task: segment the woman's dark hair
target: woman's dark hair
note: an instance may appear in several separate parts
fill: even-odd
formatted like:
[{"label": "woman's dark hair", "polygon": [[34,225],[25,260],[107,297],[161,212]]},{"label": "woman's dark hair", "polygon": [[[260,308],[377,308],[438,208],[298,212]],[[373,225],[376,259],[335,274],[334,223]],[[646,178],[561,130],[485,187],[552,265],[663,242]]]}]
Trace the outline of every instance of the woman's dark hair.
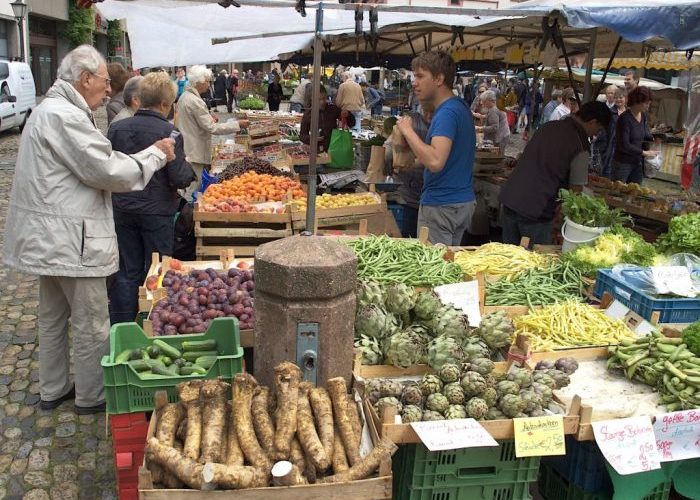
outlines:
[{"label": "woman's dark hair", "polygon": [[577,114],[580,120],[584,122],[595,120],[606,129],[608,126],[611,119],[611,112],[605,103],[596,101],[591,101],[583,104]]},{"label": "woman's dark hair", "polygon": [[630,107],[639,104],[649,102],[653,100],[653,96],[652,92],[650,88],[645,86],[636,86],[633,90],[629,92],[627,99],[627,106]]}]

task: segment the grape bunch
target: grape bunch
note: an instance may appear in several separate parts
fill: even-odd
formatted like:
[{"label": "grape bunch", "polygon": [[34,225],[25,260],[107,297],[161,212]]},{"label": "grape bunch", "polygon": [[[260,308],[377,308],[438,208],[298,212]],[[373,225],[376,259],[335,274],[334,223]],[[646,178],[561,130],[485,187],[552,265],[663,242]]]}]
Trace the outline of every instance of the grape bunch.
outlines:
[{"label": "grape bunch", "polygon": [[266,174],[276,176],[281,176],[293,178],[293,174],[282,171],[271,165],[271,163],[263,159],[250,156],[247,156],[241,161],[229,164],[218,177],[219,182],[229,180],[242,174],[249,171],[253,171],[259,174]]}]

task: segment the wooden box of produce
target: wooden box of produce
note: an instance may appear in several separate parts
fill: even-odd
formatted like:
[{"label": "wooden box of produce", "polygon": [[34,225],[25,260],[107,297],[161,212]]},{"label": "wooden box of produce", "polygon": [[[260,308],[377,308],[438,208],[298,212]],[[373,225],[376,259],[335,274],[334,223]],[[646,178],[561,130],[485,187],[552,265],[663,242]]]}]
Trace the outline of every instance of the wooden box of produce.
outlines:
[{"label": "wooden box of produce", "polygon": [[[388,211],[386,203],[380,196],[373,193],[364,193],[362,194],[352,194],[322,195],[317,198],[316,209],[315,213],[318,227],[333,227],[359,223],[360,220],[372,215]],[[295,233],[306,230],[306,206],[304,202],[298,202],[294,204],[291,213],[293,229]]]},{"label": "wooden box of produce", "polygon": [[[279,382],[272,388],[262,387],[249,374],[240,374],[232,379],[232,398],[229,384],[223,381],[210,381],[200,385],[182,385],[179,389],[181,403],[168,405],[162,395],[158,395],[156,409],[149,425],[145,460],[139,471],[139,498],[143,500],[230,498],[252,500],[276,498],[291,500],[339,498],[376,499],[392,499],[391,455],[397,448],[387,440],[380,441],[369,418],[362,427],[362,408],[353,401],[342,378],[329,380],[328,390],[301,381],[300,369],[290,363],[284,363],[275,368]],[[294,407],[296,411],[275,409],[268,406],[273,398],[277,406]],[[193,421],[207,423],[192,433],[189,428]],[[361,458],[359,433],[364,434],[363,446],[368,453]],[[343,442],[357,443],[352,453]],[[293,428],[290,413],[296,416]],[[286,442],[287,451],[279,450]],[[280,457],[289,462],[277,462]]]}]

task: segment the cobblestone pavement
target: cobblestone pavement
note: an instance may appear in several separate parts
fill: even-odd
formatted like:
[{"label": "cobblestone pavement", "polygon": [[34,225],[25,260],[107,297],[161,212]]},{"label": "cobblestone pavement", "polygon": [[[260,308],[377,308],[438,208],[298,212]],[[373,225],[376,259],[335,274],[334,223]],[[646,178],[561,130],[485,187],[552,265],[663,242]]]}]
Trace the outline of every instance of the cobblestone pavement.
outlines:
[{"label": "cobblestone pavement", "polygon": [[[76,416],[70,400],[52,412],[39,409],[38,361],[39,349],[37,338],[38,283],[37,277],[20,275],[0,264],[0,498],[15,500],[117,499],[111,441],[106,434],[106,415]],[[0,228],[4,228],[20,134],[17,130],[0,133]],[[105,124],[103,112],[98,114],[98,124]]]}]

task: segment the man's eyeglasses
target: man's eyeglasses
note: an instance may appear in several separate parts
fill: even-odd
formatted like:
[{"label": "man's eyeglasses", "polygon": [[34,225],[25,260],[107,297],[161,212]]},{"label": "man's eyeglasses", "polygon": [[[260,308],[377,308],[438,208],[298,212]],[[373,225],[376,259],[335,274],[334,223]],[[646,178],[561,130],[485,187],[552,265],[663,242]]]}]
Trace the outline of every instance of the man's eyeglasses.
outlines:
[{"label": "man's eyeglasses", "polygon": [[92,73],[92,75],[100,78],[104,80],[106,84],[111,86],[111,78],[109,77],[105,77],[95,73]]}]

